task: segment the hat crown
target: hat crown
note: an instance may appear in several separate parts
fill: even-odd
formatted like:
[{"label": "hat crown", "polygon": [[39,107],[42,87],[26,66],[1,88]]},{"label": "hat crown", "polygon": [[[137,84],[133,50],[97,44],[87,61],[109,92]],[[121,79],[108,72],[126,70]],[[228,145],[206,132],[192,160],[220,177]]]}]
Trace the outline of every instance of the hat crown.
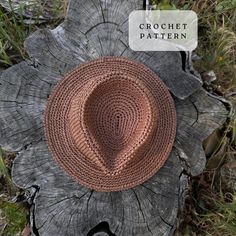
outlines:
[{"label": "hat crown", "polygon": [[74,141],[82,153],[94,163],[107,175],[113,176],[119,174],[136,157],[138,152],[141,152],[144,145],[151,137],[157,122],[157,111],[154,106],[152,94],[147,89],[138,79],[127,75],[123,72],[110,72],[104,75],[95,77],[80,90],[72,99],[69,114],[69,127]]},{"label": "hat crown", "polygon": [[176,130],[176,112],[174,102],[168,89],[160,78],[144,64],[122,57],[103,57],[82,64],[69,73],[56,85],[49,98],[44,117],[44,125],[46,141],[53,158],[66,173],[81,184],[94,190],[107,192],[125,190],[136,186],[142,183],[155,174],[163,165],[169,156],[174,142]]}]

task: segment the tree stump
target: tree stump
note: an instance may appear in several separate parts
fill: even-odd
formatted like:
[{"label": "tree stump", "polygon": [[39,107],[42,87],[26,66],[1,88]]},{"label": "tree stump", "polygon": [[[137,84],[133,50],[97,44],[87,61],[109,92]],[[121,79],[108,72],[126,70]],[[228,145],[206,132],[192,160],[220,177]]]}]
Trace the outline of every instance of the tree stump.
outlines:
[{"label": "tree stump", "polygon": [[[203,90],[201,79],[193,69],[191,63],[191,54],[184,52],[133,52],[128,45],[128,15],[134,10],[143,9],[143,0],[70,0],[66,21],[53,30],[46,29],[36,31],[24,43],[31,60],[22,62],[4,71],[1,76],[0,85],[0,143],[3,148],[14,151],[18,153],[13,166],[13,180],[18,187],[25,189],[31,206],[31,223],[32,233],[37,236],[51,236],[106,235],[127,236],[172,235],[175,230],[178,210],[183,206],[184,198],[188,185],[188,177],[202,173],[206,160],[202,145],[202,141],[224,122],[227,116],[227,112],[223,103]],[[45,142],[42,119],[48,97],[56,83],[68,72],[80,64],[104,56],[120,56],[129,58],[143,63],[157,73],[167,86],[172,94],[175,101],[177,113],[177,133],[175,143],[172,151],[164,166],[150,179],[137,187],[125,191],[106,193],[97,192],[82,186],[65,174],[52,159]]]}]

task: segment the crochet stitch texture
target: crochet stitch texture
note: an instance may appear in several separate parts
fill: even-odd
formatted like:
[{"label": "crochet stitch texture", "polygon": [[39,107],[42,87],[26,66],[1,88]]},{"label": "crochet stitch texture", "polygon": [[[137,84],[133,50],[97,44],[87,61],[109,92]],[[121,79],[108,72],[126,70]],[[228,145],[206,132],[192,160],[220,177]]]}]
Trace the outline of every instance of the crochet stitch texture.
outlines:
[{"label": "crochet stitch texture", "polygon": [[98,191],[103,191],[107,192],[124,190],[142,183],[156,173],[162,166],[168,157],[172,148],[175,137],[176,127],[176,114],[174,102],[167,88],[157,75],[143,64],[122,57],[105,57],[83,64],[65,76],[56,86],[49,99],[44,118],[46,140],[53,157],[62,168],[73,178],[81,184]]}]

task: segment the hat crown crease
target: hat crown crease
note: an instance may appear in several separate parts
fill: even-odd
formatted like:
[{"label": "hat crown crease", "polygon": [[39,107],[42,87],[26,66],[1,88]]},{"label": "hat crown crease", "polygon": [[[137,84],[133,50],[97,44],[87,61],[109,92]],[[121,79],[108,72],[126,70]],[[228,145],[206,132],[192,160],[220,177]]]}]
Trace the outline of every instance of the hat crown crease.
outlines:
[{"label": "hat crown crease", "polygon": [[103,171],[105,175],[114,176],[120,174],[133,158],[136,158],[137,154],[152,136],[152,132],[157,122],[157,112],[153,103],[153,98],[151,93],[138,79],[128,76],[124,73],[119,71],[115,71],[94,78],[84,86],[81,90],[72,100],[69,115],[69,124],[74,141],[83,154],[94,163]]}]

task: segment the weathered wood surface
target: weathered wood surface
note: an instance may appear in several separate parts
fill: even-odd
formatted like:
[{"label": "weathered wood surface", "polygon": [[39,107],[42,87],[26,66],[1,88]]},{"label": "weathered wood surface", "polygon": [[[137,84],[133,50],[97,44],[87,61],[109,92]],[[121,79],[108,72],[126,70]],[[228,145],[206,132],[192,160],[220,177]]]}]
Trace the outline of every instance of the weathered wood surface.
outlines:
[{"label": "weathered wood surface", "polygon": [[[201,87],[201,81],[192,68],[189,54],[176,52],[132,52],[128,46],[128,24],[127,19],[130,12],[143,7],[143,0],[71,0],[66,21],[54,30],[39,30],[30,36],[26,41],[26,49],[30,56],[30,60],[14,66],[3,72],[0,82],[0,143],[5,149],[19,151],[13,166],[13,180],[19,187],[27,189],[29,200],[32,204],[31,211],[31,224],[34,235],[47,236],[108,235],[127,236],[172,235],[175,229],[177,213],[183,202],[189,176],[201,173],[205,165],[205,157],[202,147],[202,141],[226,120],[227,113],[225,107],[220,101],[209,96]],[[145,183],[135,188],[125,191],[109,193],[99,193],[82,186],[75,182],[62,171],[53,160],[48,150],[44,139],[42,118],[48,97],[52,89],[61,78],[66,73],[83,62],[107,55],[128,57],[144,63],[156,72],[166,84],[172,93],[175,100],[177,112],[177,135],[173,150],[168,160],[158,173]]]}]

